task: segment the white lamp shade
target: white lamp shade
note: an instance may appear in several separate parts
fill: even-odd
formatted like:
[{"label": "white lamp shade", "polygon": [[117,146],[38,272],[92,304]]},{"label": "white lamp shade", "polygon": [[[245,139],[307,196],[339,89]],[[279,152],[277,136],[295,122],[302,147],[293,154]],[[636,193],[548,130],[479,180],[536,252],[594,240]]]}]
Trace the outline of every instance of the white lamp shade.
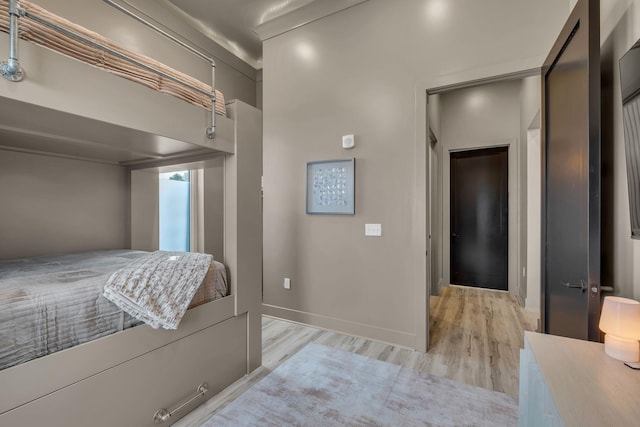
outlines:
[{"label": "white lamp shade", "polygon": [[634,340],[640,340],[640,302],[630,299],[612,296],[607,296],[604,300],[599,326],[600,330],[606,333],[622,338]]}]

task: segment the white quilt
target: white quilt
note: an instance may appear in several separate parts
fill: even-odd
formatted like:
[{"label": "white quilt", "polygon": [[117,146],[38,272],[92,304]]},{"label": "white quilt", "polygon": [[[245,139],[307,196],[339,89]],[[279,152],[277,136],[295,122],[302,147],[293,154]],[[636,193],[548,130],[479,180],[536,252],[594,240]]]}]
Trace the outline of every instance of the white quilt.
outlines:
[{"label": "white quilt", "polygon": [[196,253],[156,251],[146,256],[137,259],[127,266],[112,274],[109,278],[104,288],[104,297],[112,302],[125,312],[155,328],[176,329],[204,278],[213,259],[211,255]]}]

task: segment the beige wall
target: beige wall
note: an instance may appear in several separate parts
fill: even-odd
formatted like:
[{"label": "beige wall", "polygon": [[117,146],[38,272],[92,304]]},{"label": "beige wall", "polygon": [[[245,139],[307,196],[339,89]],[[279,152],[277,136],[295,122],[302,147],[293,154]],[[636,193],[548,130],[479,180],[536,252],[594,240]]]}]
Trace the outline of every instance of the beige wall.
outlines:
[{"label": "beige wall", "polygon": [[[443,2],[371,0],[268,40],[264,44],[264,294],[265,312],[412,347],[425,347],[427,270],[426,259],[425,196],[426,166],[425,139],[416,142],[416,136],[426,131],[426,103],[421,106],[427,89],[455,74],[491,70],[498,74],[541,64],[568,14],[568,3],[553,0],[518,2],[503,0],[491,2]],[[325,216],[305,215],[305,165],[306,161],[356,157],[356,214],[352,216]],[[382,223],[382,238],[364,236],[364,223]],[[340,146],[340,136],[355,133],[356,149],[345,152]],[[282,289],[283,277],[292,278],[292,290]],[[417,91],[425,81],[424,92]]]},{"label": "beige wall", "polygon": [[99,249],[108,249],[128,247],[127,227],[128,195],[126,170],[121,167],[75,160],[0,150],[0,231],[0,259],[13,258]]},{"label": "beige wall", "polygon": [[441,139],[443,146],[442,176],[443,180],[443,247],[444,283],[450,283],[450,202],[450,152],[455,151],[501,146],[508,146],[509,213],[508,254],[508,288],[511,293],[518,294],[519,290],[520,252],[520,206],[521,188],[519,159],[522,148],[520,141],[520,102],[521,82],[517,80],[507,81],[451,91],[441,94]]},{"label": "beige wall", "polygon": [[629,207],[624,146],[622,111],[618,62],[620,58],[640,37],[640,0],[608,0],[601,2],[601,40],[603,131],[602,136],[604,165],[602,169],[612,176],[612,182],[603,184],[603,207],[604,235],[603,285],[613,286],[617,295],[640,299],[640,242],[630,239],[630,230]]}]

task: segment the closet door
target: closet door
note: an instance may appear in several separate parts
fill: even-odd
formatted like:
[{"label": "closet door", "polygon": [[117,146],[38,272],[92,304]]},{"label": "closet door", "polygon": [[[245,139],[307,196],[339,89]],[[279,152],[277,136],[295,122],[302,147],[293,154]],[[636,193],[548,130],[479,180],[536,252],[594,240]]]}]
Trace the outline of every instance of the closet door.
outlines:
[{"label": "closet door", "polygon": [[542,324],[545,333],[581,339],[599,340],[598,322],[600,309],[600,112],[599,5],[597,0],[579,0],[545,62],[542,72],[542,168],[543,185],[542,208]]}]

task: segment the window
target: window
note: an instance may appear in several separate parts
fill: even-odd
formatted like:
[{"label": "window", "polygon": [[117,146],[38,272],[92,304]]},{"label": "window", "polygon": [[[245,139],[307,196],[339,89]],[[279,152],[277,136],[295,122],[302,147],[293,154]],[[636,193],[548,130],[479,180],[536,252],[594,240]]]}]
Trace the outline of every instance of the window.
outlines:
[{"label": "window", "polygon": [[159,249],[169,251],[190,251],[191,244],[190,240],[191,194],[190,171],[179,171],[159,174]]}]

